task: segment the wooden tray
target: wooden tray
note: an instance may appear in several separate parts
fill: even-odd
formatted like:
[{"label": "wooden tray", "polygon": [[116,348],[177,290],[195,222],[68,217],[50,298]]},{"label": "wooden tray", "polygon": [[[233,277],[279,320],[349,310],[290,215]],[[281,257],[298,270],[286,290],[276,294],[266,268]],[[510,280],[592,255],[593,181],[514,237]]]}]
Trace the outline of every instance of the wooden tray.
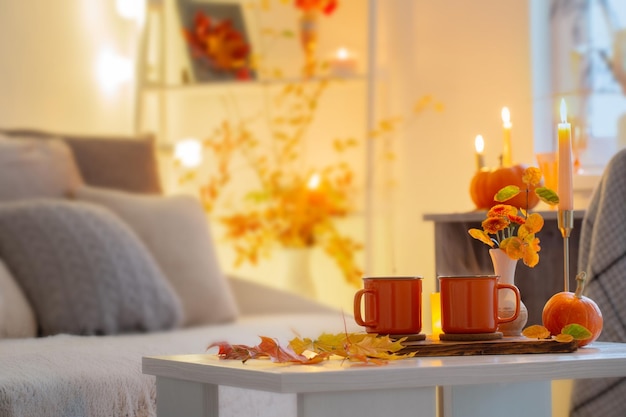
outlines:
[{"label": "wooden tray", "polygon": [[530,339],[523,337],[503,337],[502,339],[482,341],[447,341],[433,340],[429,338],[423,341],[409,341],[403,342],[404,348],[399,353],[404,353],[415,352],[416,357],[442,356],[496,355],[517,354],[567,353],[573,352],[577,350],[577,341],[573,341],[564,343],[548,339],[544,340]]}]

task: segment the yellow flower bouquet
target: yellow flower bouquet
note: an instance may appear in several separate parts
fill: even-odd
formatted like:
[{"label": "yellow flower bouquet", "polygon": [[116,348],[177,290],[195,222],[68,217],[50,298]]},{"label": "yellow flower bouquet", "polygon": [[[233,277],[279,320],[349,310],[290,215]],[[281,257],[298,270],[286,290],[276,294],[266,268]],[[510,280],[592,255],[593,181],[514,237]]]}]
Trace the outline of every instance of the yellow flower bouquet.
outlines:
[{"label": "yellow flower bouquet", "polygon": [[[535,235],[544,227],[544,220],[540,213],[530,213],[526,210],[505,204],[497,204],[488,211],[485,220],[481,223],[482,229],[473,228],[468,231],[471,236],[493,248],[497,247],[505,251],[510,258],[517,260],[522,259],[525,265],[533,267],[539,263],[540,239]],[[533,187],[540,185],[542,177],[541,171],[535,167],[527,167],[523,176],[523,182],[526,186],[525,191],[514,185],[507,186],[498,191],[494,197],[495,201],[504,202],[524,192],[528,195]],[[551,189],[544,187],[537,187],[533,190],[541,200],[550,205],[556,205],[559,201],[558,195]]]}]

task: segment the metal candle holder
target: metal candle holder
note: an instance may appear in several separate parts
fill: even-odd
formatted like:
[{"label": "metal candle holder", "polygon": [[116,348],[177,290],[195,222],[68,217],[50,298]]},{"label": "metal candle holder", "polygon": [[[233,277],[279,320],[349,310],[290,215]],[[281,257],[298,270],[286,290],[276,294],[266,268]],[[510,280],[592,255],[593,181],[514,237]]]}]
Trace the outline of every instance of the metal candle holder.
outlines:
[{"label": "metal candle holder", "polygon": [[564,246],[564,291],[569,293],[569,275],[570,277],[569,268],[569,239],[571,232],[574,227],[574,219],[573,210],[558,210],[558,227],[561,232],[563,238]]}]

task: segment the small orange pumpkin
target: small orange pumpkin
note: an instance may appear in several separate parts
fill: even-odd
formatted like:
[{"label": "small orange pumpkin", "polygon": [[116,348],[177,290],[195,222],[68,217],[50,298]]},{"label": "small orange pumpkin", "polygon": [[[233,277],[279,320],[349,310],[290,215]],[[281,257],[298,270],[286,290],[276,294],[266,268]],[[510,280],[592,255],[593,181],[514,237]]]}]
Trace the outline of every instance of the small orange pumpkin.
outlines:
[{"label": "small orange pumpkin", "polygon": [[[493,199],[499,190],[507,186],[512,185],[518,186],[522,189],[526,189],[526,184],[523,183],[522,178],[527,165],[518,164],[510,167],[500,167],[493,169],[484,169],[477,171],[472,180],[470,186],[470,195],[477,209],[483,209],[487,210],[499,203]],[[513,206],[530,210],[536,206],[540,201],[538,196],[533,192],[521,192],[520,194],[509,200],[505,203]],[[533,187],[530,191],[534,191]],[[528,197],[528,205],[526,200]]]},{"label": "small orange pumpkin", "polygon": [[560,334],[563,328],[570,324],[578,324],[584,327],[591,332],[592,336],[586,339],[579,341],[578,346],[581,347],[593,342],[599,337],[603,327],[603,319],[601,311],[595,302],[589,298],[582,295],[585,283],[585,274],[581,273],[576,277],[577,283],[577,287],[575,293],[569,292],[561,292],[554,295],[548,300],[544,307],[542,314],[543,325],[554,335]]}]

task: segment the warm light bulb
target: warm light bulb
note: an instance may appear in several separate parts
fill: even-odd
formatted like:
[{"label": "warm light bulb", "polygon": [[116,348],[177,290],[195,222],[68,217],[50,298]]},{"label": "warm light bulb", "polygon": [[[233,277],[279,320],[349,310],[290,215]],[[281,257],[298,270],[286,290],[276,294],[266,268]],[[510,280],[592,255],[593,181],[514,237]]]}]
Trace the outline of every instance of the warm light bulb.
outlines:
[{"label": "warm light bulb", "polygon": [[318,173],[314,173],[309,179],[308,182],[307,187],[311,190],[317,189],[319,187],[320,181],[320,177]]},{"label": "warm light bulb", "polygon": [[561,123],[566,123],[567,121],[567,109],[566,104],[564,99],[562,99],[561,101],[560,108]]},{"label": "warm light bulb", "polygon": [[503,122],[503,124],[505,127],[509,127],[511,126],[510,119],[510,112],[508,108],[506,107],[505,106],[502,110],[501,114]]},{"label": "warm light bulb", "polygon": [[484,150],[484,140],[482,136],[483,135],[477,135],[475,139],[475,148],[477,153],[482,154]]},{"label": "warm light bulb", "polygon": [[184,139],[176,143],[174,153],[175,159],[179,160],[183,166],[189,168],[193,168],[199,166],[202,162],[202,146],[199,140],[192,138],[187,138],[189,139]]},{"label": "warm light bulb", "polygon": [[131,20],[135,19],[139,21],[143,20],[143,17],[145,13],[145,1],[141,0],[116,0],[116,9],[119,15],[125,19]]},{"label": "warm light bulb", "polygon": [[97,75],[101,85],[105,91],[109,92],[113,91],[122,84],[128,81],[132,78],[132,64],[130,60],[117,54],[110,50],[104,50],[100,52],[97,62]]}]

